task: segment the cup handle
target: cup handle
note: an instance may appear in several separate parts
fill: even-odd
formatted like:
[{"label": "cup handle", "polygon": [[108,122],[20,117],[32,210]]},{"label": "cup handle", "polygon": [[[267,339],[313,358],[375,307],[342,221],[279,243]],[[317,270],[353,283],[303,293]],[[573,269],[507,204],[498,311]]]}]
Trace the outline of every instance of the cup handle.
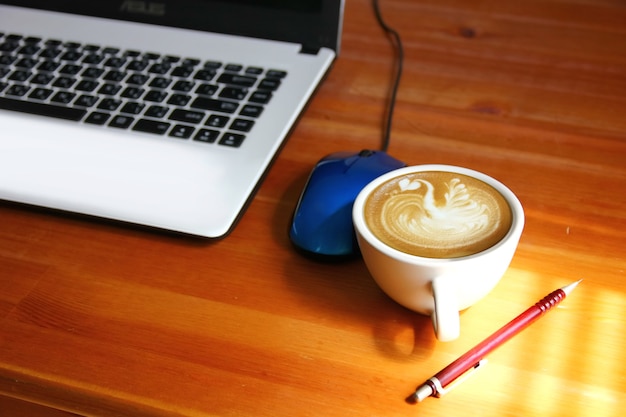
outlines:
[{"label": "cup handle", "polygon": [[432,280],[432,289],[434,300],[434,309],[431,316],[435,333],[438,340],[446,342],[454,340],[458,338],[460,334],[460,323],[458,307],[454,289],[448,284],[451,281],[443,277],[438,277]]}]

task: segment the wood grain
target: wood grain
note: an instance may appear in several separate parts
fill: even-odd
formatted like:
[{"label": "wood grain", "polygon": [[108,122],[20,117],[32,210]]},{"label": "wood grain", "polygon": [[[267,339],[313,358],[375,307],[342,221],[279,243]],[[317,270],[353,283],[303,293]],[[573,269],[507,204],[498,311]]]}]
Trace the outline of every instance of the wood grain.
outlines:
[{"label": "wood grain", "polygon": [[[492,294],[462,314],[462,337],[453,343],[436,342],[428,319],[398,306],[379,290],[360,259],[330,264],[305,259],[293,250],[287,236],[288,222],[308,174],[319,158],[334,151],[378,148],[393,69],[393,48],[376,22],[369,0],[347,0],[341,56],[315,96],[239,225],[227,239],[209,242],[0,202],[0,408],[13,416],[363,416],[621,416],[626,405],[626,286],[626,215],[626,4],[617,0],[546,0],[469,2],[458,0],[381,0],[384,18],[402,34],[406,57],[389,152],[409,164],[448,163],[476,169],[498,178],[517,193],[526,211],[526,227],[513,263]],[[419,384],[550,291],[582,277],[584,281],[560,307],[492,354],[486,367],[447,396],[409,407],[403,400]]]}]

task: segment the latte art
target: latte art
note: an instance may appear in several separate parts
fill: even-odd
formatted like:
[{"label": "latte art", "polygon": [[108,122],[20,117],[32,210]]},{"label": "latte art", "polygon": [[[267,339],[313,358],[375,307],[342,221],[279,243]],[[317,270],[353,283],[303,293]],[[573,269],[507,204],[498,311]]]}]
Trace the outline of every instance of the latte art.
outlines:
[{"label": "latte art", "polygon": [[502,196],[492,187],[477,179],[456,173],[427,171],[410,174],[395,178],[381,185],[372,192],[365,206],[365,217],[369,227],[379,239],[388,245],[402,251],[419,256],[439,258],[448,258],[465,256],[485,250],[500,241],[509,230],[511,222],[510,208]]}]

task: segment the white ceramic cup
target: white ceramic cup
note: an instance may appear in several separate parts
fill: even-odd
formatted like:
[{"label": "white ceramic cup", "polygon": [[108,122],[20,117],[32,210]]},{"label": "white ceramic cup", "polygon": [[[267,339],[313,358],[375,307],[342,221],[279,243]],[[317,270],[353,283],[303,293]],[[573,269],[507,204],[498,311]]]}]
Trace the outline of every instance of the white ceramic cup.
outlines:
[{"label": "white ceramic cup", "polygon": [[[460,331],[459,311],[466,309],[487,295],[497,284],[508,268],[515,252],[524,226],[524,213],[521,203],[511,190],[498,181],[482,173],[465,168],[446,165],[421,165],[402,168],[387,173],[373,180],[358,194],[353,207],[353,220],[357,238],[364,261],[371,275],[383,291],[398,303],[416,312],[431,316],[435,333],[439,341],[450,341],[458,338]],[[466,175],[480,180],[490,185],[504,197],[511,210],[511,226],[505,235],[499,242],[487,249],[471,255],[454,258],[429,258],[412,255],[393,248],[379,240],[369,229],[364,218],[364,205],[369,195],[381,184],[397,176],[422,171],[444,171]]]}]

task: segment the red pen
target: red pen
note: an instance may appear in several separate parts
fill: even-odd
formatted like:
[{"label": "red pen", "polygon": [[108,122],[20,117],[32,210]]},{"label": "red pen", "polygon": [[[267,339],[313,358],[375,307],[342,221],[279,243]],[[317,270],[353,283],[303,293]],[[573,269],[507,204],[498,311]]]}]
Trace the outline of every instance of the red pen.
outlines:
[{"label": "red pen", "polygon": [[408,403],[413,404],[420,402],[430,396],[438,397],[444,394],[449,390],[448,386],[470,372],[480,367],[484,362],[484,357],[535,321],[552,308],[561,302],[582,280],[573,283],[552,292],[543,298],[479,344],[450,364],[417,388],[415,392],[405,399]]}]

